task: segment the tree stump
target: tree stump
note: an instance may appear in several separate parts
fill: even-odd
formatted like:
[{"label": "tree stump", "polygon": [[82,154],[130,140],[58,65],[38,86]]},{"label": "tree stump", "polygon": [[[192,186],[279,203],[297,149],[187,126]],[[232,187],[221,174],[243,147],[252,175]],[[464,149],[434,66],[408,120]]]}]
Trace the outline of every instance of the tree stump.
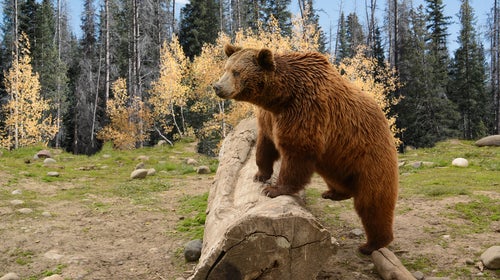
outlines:
[{"label": "tree stump", "polygon": [[199,262],[191,279],[235,280],[240,279],[315,279],[324,264],[336,251],[336,247],[332,244],[330,233],[305,209],[303,200],[298,196],[280,196],[272,199],[261,194],[262,183],[252,181],[257,169],[255,158],[255,146],[257,131],[255,118],[241,121],[232,134],[226,138],[221,149],[219,167],[209,194],[202,253]]}]

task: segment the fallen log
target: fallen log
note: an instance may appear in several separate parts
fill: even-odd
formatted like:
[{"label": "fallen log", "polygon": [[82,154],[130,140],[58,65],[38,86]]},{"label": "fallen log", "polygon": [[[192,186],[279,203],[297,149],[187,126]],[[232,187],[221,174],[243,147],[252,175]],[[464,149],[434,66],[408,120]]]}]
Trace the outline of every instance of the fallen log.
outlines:
[{"label": "fallen log", "polygon": [[377,270],[381,277],[385,280],[415,280],[415,278],[404,266],[394,253],[392,253],[389,249],[385,248],[380,249],[372,252],[372,259]]},{"label": "fallen log", "polygon": [[226,138],[221,149],[219,167],[209,195],[202,252],[199,262],[191,279],[195,280],[202,279],[235,279],[315,279],[322,267],[336,251],[336,247],[332,244],[330,233],[304,207],[303,200],[298,196],[282,196],[272,199],[261,194],[262,184],[252,181],[257,169],[255,162],[256,120],[250,119],[241,122],[232,134]]}]

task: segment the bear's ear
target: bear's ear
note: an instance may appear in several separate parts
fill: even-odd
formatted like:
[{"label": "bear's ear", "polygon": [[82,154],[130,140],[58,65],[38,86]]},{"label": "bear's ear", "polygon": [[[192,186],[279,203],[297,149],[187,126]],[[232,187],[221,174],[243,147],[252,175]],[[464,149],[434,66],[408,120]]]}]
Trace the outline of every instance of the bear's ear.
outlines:
[{"label": "bear's ear", "polygon": [[241,47],[237,47],[233,45],[229,44],[226,44],[224,47],[224,51],[227,56],[228,57],[229,57],[236,52],[241,50],[242,49]]},{"label": "bear's ear", "polygon": [[274,56],[271,50],[267,49],[263,48],[265,49],[261,49],[258,54],[257,59],[258,64],[265,70],[270,71],[274,71],[275,69],[275,65]]}]

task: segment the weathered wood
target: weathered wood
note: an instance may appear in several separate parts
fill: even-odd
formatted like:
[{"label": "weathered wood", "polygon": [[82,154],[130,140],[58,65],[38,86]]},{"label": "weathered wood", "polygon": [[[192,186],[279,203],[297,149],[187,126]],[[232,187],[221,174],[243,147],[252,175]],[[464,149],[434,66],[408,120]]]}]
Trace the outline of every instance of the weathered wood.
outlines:
[{"label": "weathered wood", "polygon": [[253,177],[257,170],[255,160],[256,120],[244,120],[224,142],[221,149],[219,167],[209,197],[202,254],[194,274],[190,279],[232,279],[314,279],[328,259],[335,253],[336,249],[332,243],[330,233],[304,208],[303,201],[299,196],[282,196],[272,199],[261,194],[262,183],[253,182]]},{"label": "weathered wood", "polygon": [[385,280],[414,280],[415,278],[404,266],[398,258],[389,249],[385,248],[381,248],[381,249],[374,251],[371,256],[377,270],[381,277]]}]

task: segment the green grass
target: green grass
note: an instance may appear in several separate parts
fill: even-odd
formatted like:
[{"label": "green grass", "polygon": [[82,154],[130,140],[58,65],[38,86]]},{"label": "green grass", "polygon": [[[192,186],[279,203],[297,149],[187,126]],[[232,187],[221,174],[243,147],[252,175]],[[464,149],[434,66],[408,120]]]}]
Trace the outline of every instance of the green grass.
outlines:
[{"label": "green grass", "polygon": [[176,227],[177,231],[187,234],[190,238],[195,239],[202,239],[203,237],[204,227],[206,216],[207,201],[208,197],[208,193],[204,193],[206,194],[195,196],[184,196],[181,200],[181,204],[177,212],[182,215],[186,215],[183,219],[179,221]]},{"label": "green grass", "polygon": [[452,219],[459,219],[467,221],[467,225],[451,225],[463,234],[475,233],[479,233],[487,231],[490,229],[491,222],[500,220],[500,200],[495,199],[482,195],[472,196],[473,201],[465,203],[461,202],[449,207],[452,212],[447,215]]},{"label": "green grass", "polygon": [[[500,176],[498,175],[500,171],[500,150],[496,147],[475,147],[471,141],[460,141],[454,140],[439,143],[432,148],[412,150],[404,154],[399,154],[400,161],[405,161],[407,164],[400,169],[400,188],[402,197],[410,197],[416,195],[435,198],[460,195],[470,195],[475,191],[497,191],[500,187]],[[469,162],[469,166],[465,168],[456,167],[451,165],[452,160],[458,157],[466,158]],[[430,162],[435,164],[431,166],[425,166],[423,165],[419,168],[412,167],[410,163],[415,161]]]}]

